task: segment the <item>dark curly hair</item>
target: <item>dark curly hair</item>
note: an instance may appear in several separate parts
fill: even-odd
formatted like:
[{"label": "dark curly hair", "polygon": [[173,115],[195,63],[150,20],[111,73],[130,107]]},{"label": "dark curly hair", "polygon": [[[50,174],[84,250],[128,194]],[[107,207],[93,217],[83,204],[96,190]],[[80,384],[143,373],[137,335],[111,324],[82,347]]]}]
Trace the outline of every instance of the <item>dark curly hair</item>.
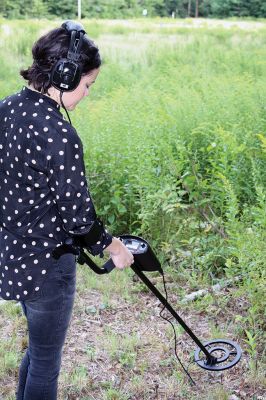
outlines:
[{"label": "dark curly hair", "polygon": [[[61,58],[66,58],[70,42],[70,34],[63,28],[56,28],[39,38],[34,44],[32,49],[33,63],[29,68],[20,71],[20,75],[31,85],[38,91],[42,93],[48,93],[48,89],[52,86],[50,82],[50,73],[54,64]],[[98,48],[90,38],[86,35],[84,35],[78,63],[81,67],[82,75],[86,75],[91,71],[100,67],[101,63],[101,59]]]}]

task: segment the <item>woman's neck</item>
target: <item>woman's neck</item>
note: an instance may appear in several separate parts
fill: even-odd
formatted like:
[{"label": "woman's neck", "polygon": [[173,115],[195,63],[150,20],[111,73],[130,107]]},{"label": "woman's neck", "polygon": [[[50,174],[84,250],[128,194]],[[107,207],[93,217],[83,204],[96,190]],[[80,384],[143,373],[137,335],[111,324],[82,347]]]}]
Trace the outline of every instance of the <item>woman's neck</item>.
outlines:
[{"label": "woman's neck", "polygon": [[28,85],[28,88],[32,90],[42,94],[54,100],[61,106],[60,96],[60,92],[56,89],[53,87],[49,88],[49,93],[42,93],[35,89],[33,85]]}]

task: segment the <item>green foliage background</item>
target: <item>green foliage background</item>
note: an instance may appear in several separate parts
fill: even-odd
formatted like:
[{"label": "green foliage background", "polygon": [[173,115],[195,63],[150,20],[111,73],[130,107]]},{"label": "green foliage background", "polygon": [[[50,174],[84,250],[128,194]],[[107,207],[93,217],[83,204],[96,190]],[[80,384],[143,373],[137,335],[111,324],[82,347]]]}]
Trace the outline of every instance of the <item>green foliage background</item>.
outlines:
[{"label": "green foliage background", "polygon": [[[148,16],[157,16],[164,17],[171,16],[173,12],[177,17],[197,16],[208,17],[252,17],[261,18],[266,17],[266,0],[82,0],[82,18],[113,18],[140,17],[144,9],[148,11]],[[52,0],[1,0],[0,5],[0,14],[7,18],[40,18],[47,17],[52,18],[56,16],[63,18],[75,18],[77,14],[77,1],[69,0],[61,0],[59,3]]]},{"label": "green foliage background", "polygon": [[[104,65],[88,101],[83,101],[71,117],[83,141],[88,178],[98,212],[116,234],[129,232],[141,235],[149,240],[180,285],[189,283],[194,290],[228,278],[238,278],[239,293],[245,294],[249,305],[241,320],[243,335],[246,330],[261,343],[265,327],[266,189],[266,68],[265,29],[244,31],[236,28],[229,29],[185,28],[171,25],[169,21],[139,20],[118,24],[108,21],[84,20],[85,28],[96,41],[103,55]],[[20,68],[31,64],[31,45],[42,33],[58,25],[58,21],[2,21],[0,27],[0,92],[1,98],[21,88],[23,83],[18,73]]]}]

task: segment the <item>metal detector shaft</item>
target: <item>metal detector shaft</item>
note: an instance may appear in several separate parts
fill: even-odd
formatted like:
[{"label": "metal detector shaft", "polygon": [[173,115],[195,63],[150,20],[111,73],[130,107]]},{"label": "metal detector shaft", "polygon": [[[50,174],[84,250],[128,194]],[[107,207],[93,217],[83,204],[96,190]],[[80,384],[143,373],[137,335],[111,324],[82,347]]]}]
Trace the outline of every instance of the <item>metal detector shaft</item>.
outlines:
[{"label": "metal detector shaft", "polygon": [[144,283],[154,294],[168,310],[178,322],[184,329],[207,357],[207,364],[211,365],[216,363],[217,359],[210,354],[201,342],[188,326],[186,324],[183,320],[175,311],[165,298],[159,291],[139,268],[135,264],[131,265],[131,269],[135,272]]}]

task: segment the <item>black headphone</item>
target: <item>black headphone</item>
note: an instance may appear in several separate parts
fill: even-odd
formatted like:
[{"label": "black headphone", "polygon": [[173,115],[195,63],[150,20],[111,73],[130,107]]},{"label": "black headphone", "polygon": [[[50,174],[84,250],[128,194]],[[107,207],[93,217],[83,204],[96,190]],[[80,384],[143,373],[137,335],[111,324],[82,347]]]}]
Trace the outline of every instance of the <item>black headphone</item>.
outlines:
[{"label": "black headphone", "polygon": [[83,37],[86,33],[82,25],[73,21],[68,20],[63,23],[61,27],[71,34],[70,44],[68,49],[67,58],[62,58],[57,61],[53,67],[51,72],[50,79],[51,84],[56,88],[62,92],[73,91],[78,85],[80,83],[82,71],[78,63],[77,62],[79,58],[82,45],[83,41]]}]

